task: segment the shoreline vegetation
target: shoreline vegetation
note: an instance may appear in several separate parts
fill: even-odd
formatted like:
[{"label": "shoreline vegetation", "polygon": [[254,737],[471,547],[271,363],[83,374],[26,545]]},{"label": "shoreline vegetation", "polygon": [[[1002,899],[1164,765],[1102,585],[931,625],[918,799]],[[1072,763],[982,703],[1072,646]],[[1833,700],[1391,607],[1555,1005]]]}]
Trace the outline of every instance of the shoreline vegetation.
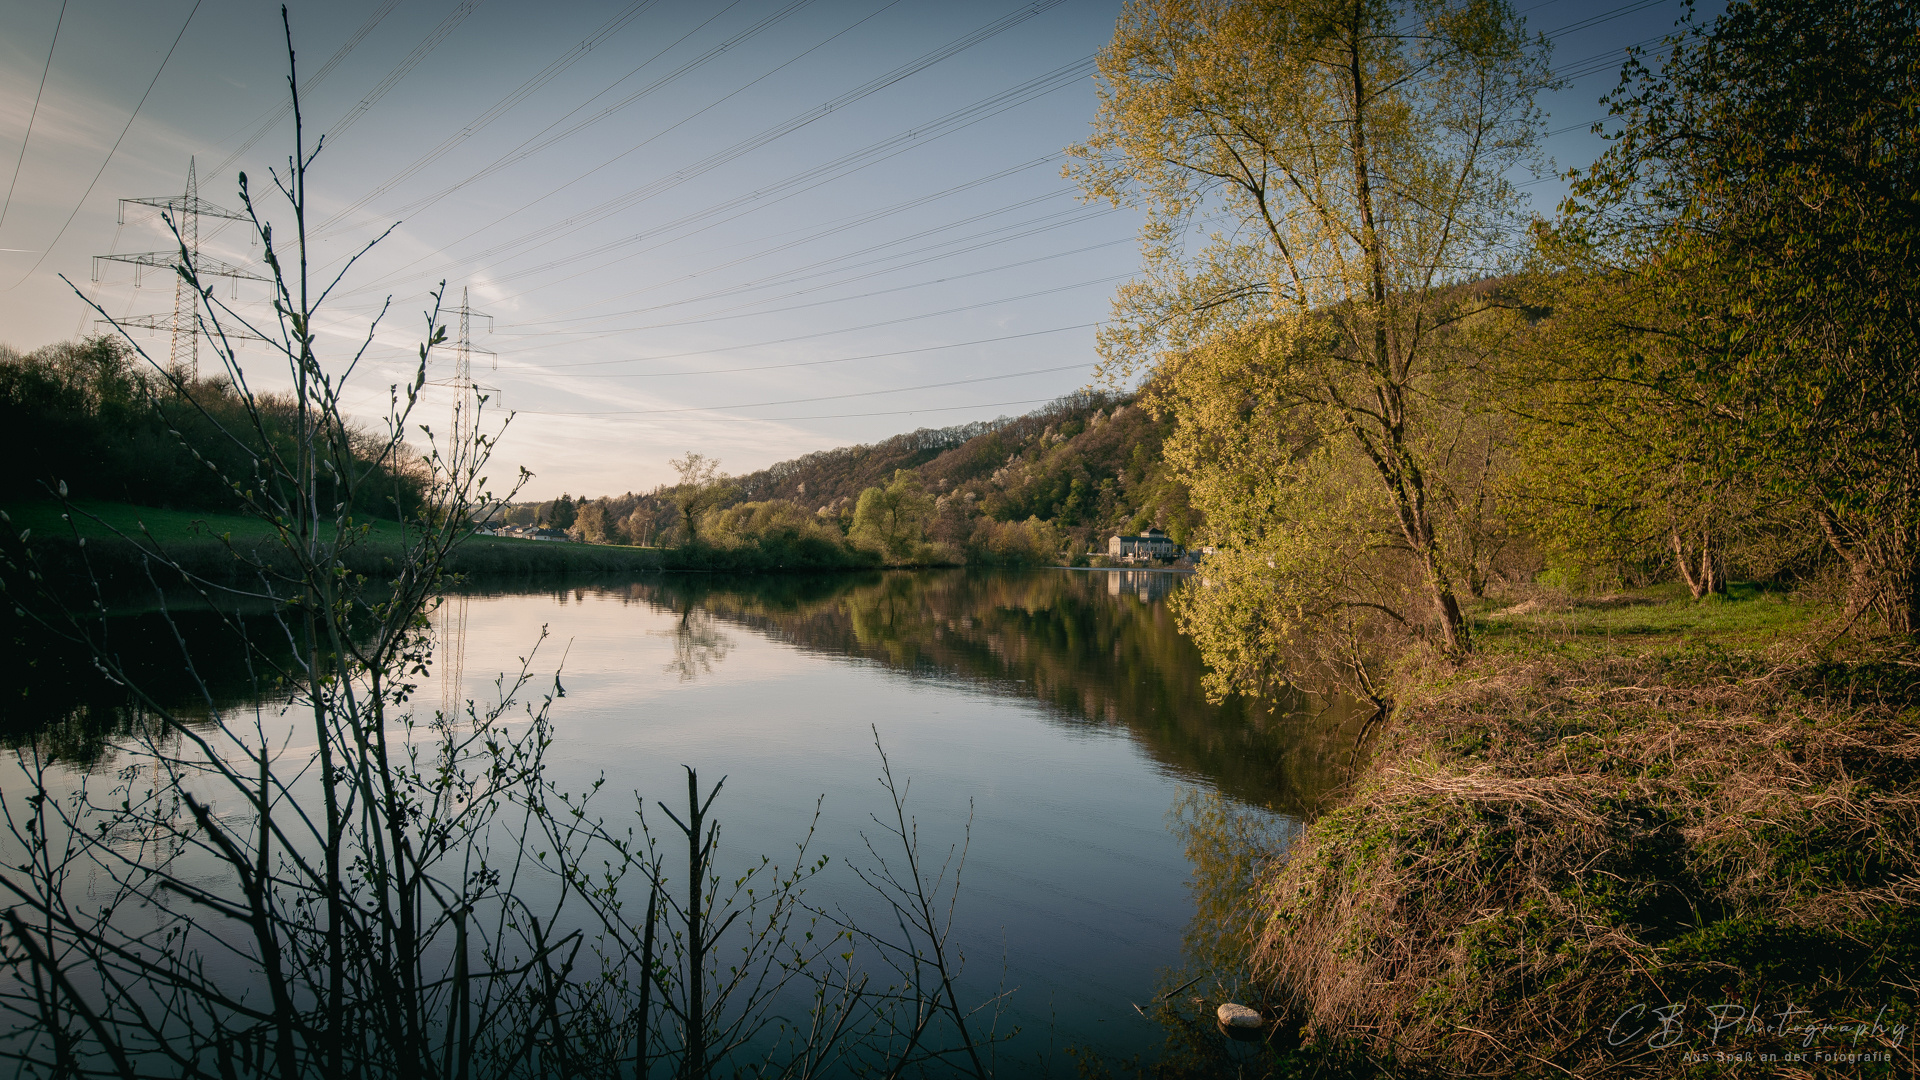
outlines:
[{"label": "shoreline vegetation", "polygon": [[1461,665],[1409,653],[1392,676],[1393,701],[1347,794],[1270,860],[1247,899],[1249,965],[1286,1034],[1282,1060],[1339,1066],[1353,1074],[1653,1076],[1730,1074],[1759,1062],[1790,1063],[1803,1075],[1906,1075],[1916,1066],[1914,976],[1920,969],[1920,669],[1907,649],[1843,638],[1833,607],[1737,584],[1728,599],[1698,602],[1669,586],[1585,598],[1541,587],[1517,590],[1475,616],[1476,654]]},{"label": "shoreline vegetation", "polygon": [[[470,537],[448,556],[448,571],[464,578],[497,579],[556,574],[607,573],[794,573],[955,568],[965,566],[1087,569],[1061,561],[1065,555],[1013,543],[996,551],[967,551],[921,542],[896,559],[802,526],[729,531],[670,547],[532,540],[481,534]],[[145,568],[155,551],[164,551],[165,560],[203,580],[231,585],[236,565],[272,562],[283,545],[263,521],[237,515],[93,500],[19,501],[0,504],[19,555],[29,546],[40,572],[51,581],[85,582],[110,594],[145,591],[154,585]],[[390,576],[405,548],[404,530],[395,522],[376,519],[366,523],[366,534],[343,554],[347,571],[375,578]],[[733,510],[741,517],[768,516],[763,506],[750,504]]]},{"label": "shoreline vegetation", "polygon": [[[961,566],[1038,566],[1097,560],[1109,536],[1163,527],[1175,543],[1185,542],[1195,520],[1160,451],[1169,420],[1137,403],[1138,395],[1081,391],[1020,416],[900,435],[878,443],[818,452],[736,478],[720,472],[718,460],[692,451],[671,463],[680,479],[644,494],[492,504],[471,509],[475,526],[537,526],[578,543],[474,534],[448,567],[455,573],[521,575],[553,571],[682,570],[737,572]],[[138,544],[147,525],[193,569],[225,583],[230,563],[222,535],[264,551],[272,528],[245,515],[260,464],[294,437],[300,418],[293,401],[269,394],[252,400],[224,373],[203,377],[147,365],[127,343],[103,335],[22,353],[0,345],[0,441],[18,467],[0,477],[0,503],[16,534],[36,536],[50,577],[84,579],[77,537],[85,537],[111,589],[122,579],[143,586]],[[365,472],[346,509],[365,531],[345,553],[349,571],[380,577],[406,541],[398,522],[414,520],[429,481],[431,448],[391,445],[350,422],[341,432],[334,469]],[[62,520],[58,490],[101,520]]]}]

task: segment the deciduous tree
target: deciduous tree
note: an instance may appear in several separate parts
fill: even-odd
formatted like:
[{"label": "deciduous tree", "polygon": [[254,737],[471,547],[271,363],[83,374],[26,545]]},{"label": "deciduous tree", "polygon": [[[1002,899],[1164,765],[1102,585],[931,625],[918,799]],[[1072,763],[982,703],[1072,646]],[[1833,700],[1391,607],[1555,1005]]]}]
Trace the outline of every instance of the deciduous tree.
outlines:
[{"label": "deciduous tree", "polygon": [[685,456],[668,461],[679,475],[679,483],[672,493],[672,498],[679,511],[683,538],[688,544],[697,541],[700,518],[707,511],[725,502],[734,495],[734,490],[726,474],[719,470],[720,460],[689,450]]},{"label": "deciduous tree", "polygon": [[1891,630],[1911,634],[1920,624],[1920,309],[1912,284],[1920,267],[1920,119],[1920,19],[1906,0],[1759,0],[1734,3],[1710,24],[1688,20],[1659,72],[1638,67],[1615,96],[1616,143],[1576,188],[1568,231],[1624,274],[1662,295],[1681,364],[1668,398],[1685,405],[1696,429],[1726,429],[1776,498],[1797,498],[1850,573],[1855,611],[1876,610]]},{"label": "deciduous tree", "polygon": [[[1282,596],[1326,595],[1321,617],[1372,610],[1391,621],[1424,624],[1451,654],[1470,648],[1458,595],[1462,571],[1456,533],[1473,518],[1474,497],[1451,503],[1444,474],[1486,454],[1485,413],[1468,400],[1475,352],[1458,342],[1458,329],[1488,305],[1461,284],[1507,266],[1520,220],[1510,170],[1530,160],[1539,117],[1532,96],[1549,81],[1540,52],[1509,5],[1499,0],[1409,3],[1386,0],[1134,0],[1100,61],[1101,105],[1095,133],[1068,169],[1091,196],[1142,207],[1145,274],[1121,289],[1101,343],[1104,376],[1117,381],[1155,367],[1192,377],[1161,399],[1179,418],[1189,450],[1181,464],[1214,540],[1238,554],[1217,564],[1271,618]],[[1365,580],[1409,580],[1419,609],[1340,593],[1320,557],[1294,544],[1298,513],[1322,517],[1336,510],[1362,515],[1347,531],[1374,539],[1355,554],[1382,567]],[[1208,448],[1267,434],[1239,429],[1257,423],[1295,439],[1280,455],[1299,466],[1244,473],[1256,463],[1213,454]],[[1258,403],[1210,398],[1243,382],[1242,371],[1270,396]],[[1257,640],[1273,627],[1219,628],[1223,639]],[[1189,607],[1189,622],[1221,614],[1201,607]]]},{"label": "deciduous tree", "polygon": [[856,505],[850,535],[855,541],[879,550],[891,558],[900,559],[907,557],[924,540],[926,525],[933,515],[933,500],[924,492],[917,477],[911,470],[899,469],[885,488],[869,487],[862,492]]}]

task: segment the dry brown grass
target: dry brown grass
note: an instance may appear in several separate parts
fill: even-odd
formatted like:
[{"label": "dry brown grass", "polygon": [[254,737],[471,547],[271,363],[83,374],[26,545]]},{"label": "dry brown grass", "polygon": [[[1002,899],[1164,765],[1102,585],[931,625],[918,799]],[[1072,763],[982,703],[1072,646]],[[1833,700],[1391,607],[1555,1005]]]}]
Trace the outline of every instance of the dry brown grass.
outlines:
[{"label": "dry brown grass", "polygon": [[[1662,651],[1627,657],[1560,647],[1489,652],[1464,671],[1417,674],[1353,799],[1316,822],[1262,889],[1268,915],[1257,951],[1259,967],[1315,1037],[1408,1065],[1462,1075],[1672,1075],[1753,1069],[1764,1061],[1687,1061],[1687,1051],[1765,1054],[1798,1052],[1806,1031],[1756,1032],[1730,1025],[1711,1042],[1709,1005],[1766,1016],[1789,1004],[1809,1010],[1787,1025],[1879,1018],[1883,1035],[1814,1032],[1812,1049],[1890,1053],[1891,1063],[1776,1062],[1778,1075],[1910,1075],[1915,1040],[1890,1028],[1912,1022],[1920,957],[1920,673],[1903,654],[1811,660],[1784,645],[1769,652]],[[1679,1007],[1677,1038],[1661,1046],[1658,1024],[1634,1006]]]}]

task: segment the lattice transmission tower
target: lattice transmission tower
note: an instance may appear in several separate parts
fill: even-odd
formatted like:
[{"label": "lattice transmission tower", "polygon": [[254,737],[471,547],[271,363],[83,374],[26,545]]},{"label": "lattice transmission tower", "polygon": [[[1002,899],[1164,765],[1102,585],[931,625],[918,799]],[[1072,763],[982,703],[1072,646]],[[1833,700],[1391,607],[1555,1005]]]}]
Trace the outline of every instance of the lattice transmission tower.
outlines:
[{"label": "lattice transmission tower", "polygon": [[[450,378],[431,380],[432,384],[454,388],[453,425],[451,447],[454,455],[467,455],[477,428],[478,400],[480,391],[492,389],[474,382],[471,361],[476,353],[488,357],[490,370],[497,366],[497,355],[489,350],[475,348],[471,337],[474,319],[485,320],[490,333],[493,316],[470,309],[469,290],[463,287],[461,304],[449,314],[458,318],[458,330],[451,345],[453,372]],[[454,465],[454,459],[450,456],[449,467]]]},{"label": "lattice transmission tower", "polygon": [[[198,376],[198,343],[206,327],[194,290],[177,270],[182,255],[179,250],[94,256],[92,281],[100,282],[100,264],[105,261],[128,263],[134,266],[134,285],[140,288],[143,269],[151,267],[175,270],[175,299],[172,313],[132,316],[120,321],[119,326],[170,332],[170,368],[187,367],[196,380]],[[267,281],[272,280],[239,266],[200,253],[200,218],[205,217],[252,223],[248,216],[197,197],[196,165],[191,157],[183,195],[119,199],[119,224],[125,225],[128,205],[154,207],[168,215],[197,277],[202,279],[218,277],[231,280],[237,297],[238,280]],[[222,327],[227,337],[264,340],[237,327]]]},{"label": "lattice transmission tower", "polygon": [[[492,316],[471,310],[468,290],[463,288],[461,304],[450,314],[458,317],[458,329],[451,346],[453,373],[449,378],[430,380],[431,384],[454,388],[452,436],[447,446],[446,465],[450,473],[469,466],[478,422],[479,392],[490,389],[472,379],[472,358],[477,353],[490,357],[490,369],[497,363],[496,353],[472,346],[473,320],[484,319],[490,332]],[[439,613],[440,680],[442,715],[450,721],[462,706],[469,597],[462,593],[443,597]]]}]

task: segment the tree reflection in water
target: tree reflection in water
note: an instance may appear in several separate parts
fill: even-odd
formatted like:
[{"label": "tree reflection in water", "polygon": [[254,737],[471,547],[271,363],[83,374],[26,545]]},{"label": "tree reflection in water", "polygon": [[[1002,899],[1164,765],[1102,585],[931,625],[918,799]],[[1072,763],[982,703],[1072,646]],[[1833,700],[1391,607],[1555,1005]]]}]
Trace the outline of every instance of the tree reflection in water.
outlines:
[{"label": "tree reflection in water", "polygon": [[816,577],[660,579],[613,588],[627,599],[680,614],[701,613],[809,651],[873,660],[909,677],[965,684],[984,692],[1035,699],[1052,722],[1090,728],[1120,728],[1167,772],[1191,780],[1167,817],[1193,868],[1189,885],[1195,909],[1183,939],[1184,966],[1163,974],[1158,997],[1139,1008],[1166,1031],[1165,1049],[1152,1061],[1111,1061],[1084,1047],[1076,1053],[1084,1076],[1251,1077],[1287,1072],[1290,1057],[1285,1038],[1249,1043],[1226,1039],[1214,1023],[1214,1008],[1228,1000],[1269,1008],[1244,964],[1255,912],[1250,902],[1259,873],[1283,856],[1292,835],[1351,773],[1355,741],[1371,707],[1345,698],[1299,694],[1268,705],[1239,698],[1212,705],[1205,700],[1199,653],[1177,630],[1163,600],[1186,579],[1153,571],[1093,572],[898,572]]},{"label": "tree reflection in water", "polygon": [[674,652],[673,659],[663,667],[664,673],[675,675],[680,682],[690,681],[702,674],[711,674],[714,665],[725,660],[733,647],[732,639],[720,630],[713,614],[703,607],[696,607],[689,598],[682,601],[674,627],[670,630],[657,632],[672,639]]},{"label": "tree reflection in water", "polygon": [[726,653],[699,653],[697,621],[704,615],[807,651],[870,660],[908,677],[963,684],[980,692],[1035,699],[1051,722],[1092,729],[1121,729],[1168,773],[1293,818],[1306,817],[1347,776],[1354,737],[1368,710],[1345,698],[1322,698],[1299,692],[1271,704],[1235,698],[1216,705],[1205,701],[1200,655],[1176,627],[1163,598],[1186,579],[1155,572],[987,571],[956,570],[833,575],[656,577],[587,589],[673,613],[684,622],[690,658],[699,654],[707,666],[682,669],[679,654],[669,671],[704,671]]}]

